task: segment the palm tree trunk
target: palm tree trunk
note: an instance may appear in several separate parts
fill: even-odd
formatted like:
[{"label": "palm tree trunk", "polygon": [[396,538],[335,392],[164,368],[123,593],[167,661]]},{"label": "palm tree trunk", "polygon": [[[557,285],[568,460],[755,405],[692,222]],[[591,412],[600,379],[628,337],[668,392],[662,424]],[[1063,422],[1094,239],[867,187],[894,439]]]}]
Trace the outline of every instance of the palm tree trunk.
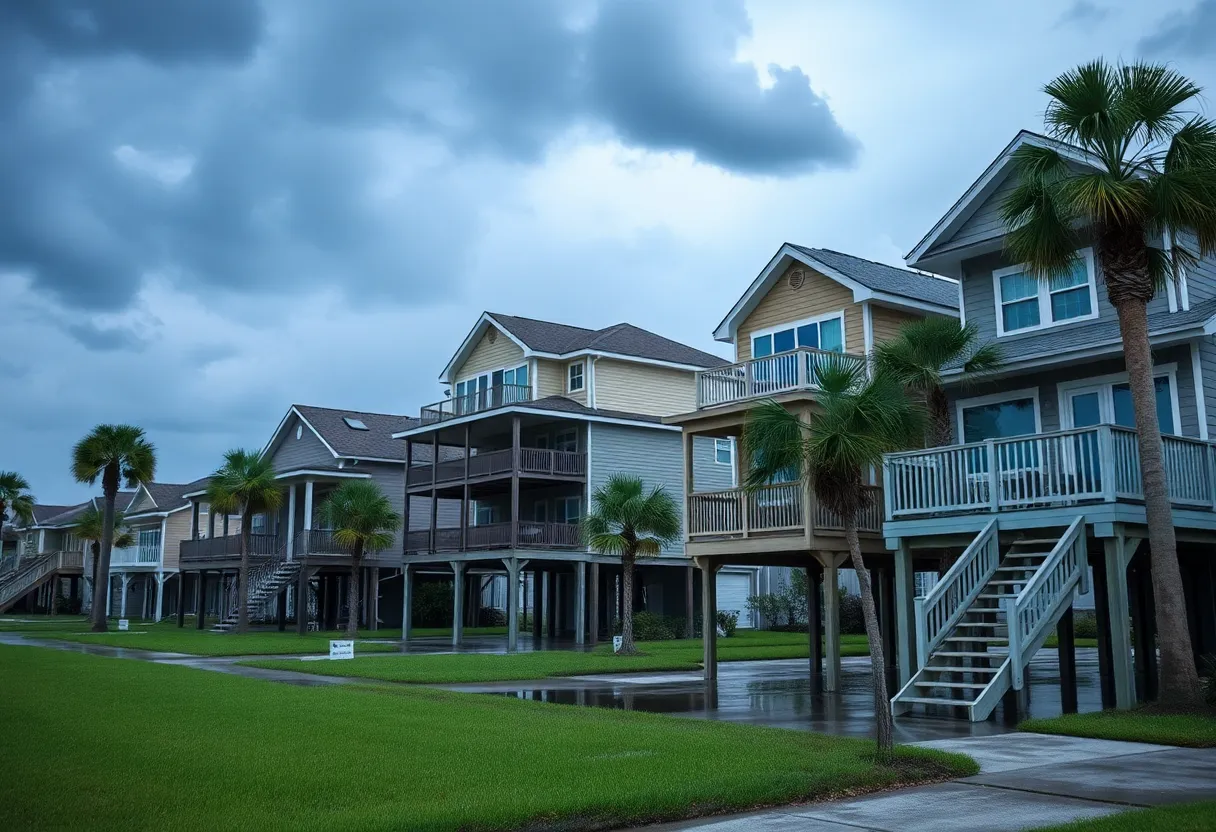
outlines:
[{"label": "palm tree trunk", "polygon": [[1200,704],[1199,682],[1188,629],[1173,519],[1158,419],[1145,302],[1130,299],[1116,305],[1136,423],[1150,550],[1150,558],[1158,637],[1159,661],[1159,703],[1166,708],[1191,708]]},{"label": "palm tree trunk", "polygon": [[249,554],[251,539],[251,531],[252,519],[248,504],[242,507],[241,552],[236,597],[238,618],[236,630],[239,634],[247,632],[249,620],[248,605],[248,588]]},{"label": "palm tree trunk", "polygon": [[90,607],[90,613],[91,615],[96,604],[98,580],[99,558],[100,546],[98,541],[93,541],[90,543],[92,556],[92,572],[91,576],[92,596],[92,607]]},{"label": "palm tree trunk", "polygon": [[621,654],[632,654],[636,653],[633,630],[633,592],[634,570],[634,557],[632,553],[628,553],[622,556],[622,639]]},{"label": "palm tree trunk", "polygon": [[953,444],[953,434],[951,410],[948,396],[942,388],[937,387],[930,390],[926,397],[930,420],[929,428],[930,434],[929,439],[933,447],[943,447]]},{"label": "palm tree trunk", "polygon": [[864,620],[869,646],[874,697],[874,706],[876,730],[877,756],[880,760],[890,757],[893,747],[893,719],[886,680],[884,651],[869,574],[865,566],[857,533],[856,510],[845,513],[843,520],[845,536],[853,565],[859,582]]},{"label": "palm tree trunk", "polygon": [[104,470],[102,478],[103,492],[103,525],[99,556],[97,560],[97,580],[94,587],[93,632],[106,632],[109,600],[109,577],[116,506],[116,499],[119,483],[119,466],[115,463],[109,463]]},{"label": "palm tree trunk", "polygon": [[348,591],[348,602],[349,612],[346,633],[347,639],[353,639],[357,636],[358,626],[358,615],[360,594],[359,587],[360,568],[363,555],[363,547],[361,542],[357,542],[353,550],[350,580]]}]

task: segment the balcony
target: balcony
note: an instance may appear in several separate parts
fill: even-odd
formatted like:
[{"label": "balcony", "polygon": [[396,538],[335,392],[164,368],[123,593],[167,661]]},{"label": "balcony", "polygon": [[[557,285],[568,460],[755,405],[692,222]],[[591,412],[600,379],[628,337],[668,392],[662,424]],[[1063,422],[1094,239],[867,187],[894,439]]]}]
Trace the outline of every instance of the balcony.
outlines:
[{"label": "balcony", "polygon": [[[337,543],[333,530],[314,529],[297,531],[294,536],[293,545],[293,554],[298,557],[308,555],[329,555],[350,556],[353,552],[353,548]],[[376,557],[378,553],[367,552],[366,557]]]},{"label": "balcony", "polygon": [[527,385],[514,385],[500,384],[460,396],[454,396],[439,402],[421,407],[420,418],[422,424],[433,424],[510,405],[532,401],[532,388]]},{"label": "balcony", "polygon": [[[471,526],[466,528],[463,542],[460,528],[441,528],[433,531],[434,541],[431,530],[411,530],[406,537],[406,554],[512,549],[512,522]],[[579,524],[519,521],[515,548],[526,549],[545,549],[578,550],[584,548]]]},{"label": "balcony", "polygon": [[[770,485],[752,492],[737,488],[723,491],[694,493],[688,497],[688,532],[690,541],[708,538],[746,538],[757,536],[801,535],[806,531],[807,512],[802,481]],[[882,488],[868,485],[871,496],[870,503],[858,517],[858,532],[879,533],[882,527]],[[843,525],[839,517],[817,501],[812,500],[809,509],[813,529],[821,531],[843,531]]]},{"label": "balcony", "polygon": [[148,566],[158,564],[160,560],[160,545],[158,540],[155,544],[145,545],[135,545],[130,547],[116,548],[111,549],[111,566],[138,566],[143,565]]},{"label": "balcony", "polygon": [[[585,453],[520,447],[518,467],[513,464],[513,452],[510,448],[471,455],[468,459],[468,477],[469,481],[511,475],[517,470],[520,475],[573,479],[585,478],[587,462]],[[413,487],[432,485],[432,472],[435,485],[462,482],[465,476],[465,459],[443,461],[434,466],[426,465],[413,466],[409,469],[408,486]]]},{"label": "balcony", "polygon": [[[201,562],[230,559],[239,560],[241,551],[241,535],[230,535],[228,536],[193,539],[181,541],[179,551],[180,560],[183,565],[190,562]],[[277,535],[252,533],[250,537],[250,555],[258,557],[277,555],[281,548]]]},{"label": "balcony", "polygon": [[843,364],[864,365],[864,356],[806,348],[800,348],[793,351],[755,359],[709,370],[700,371],[696,374],[697,402],[698,409],[716,406],[793,392],[812,391],[818,388],[818,376],[821,368]]},{"label": "balcony", "polygon": [[[1135,430],[1107,424],[1091,427],[888,455],[883,466],[886,489],[885,517],[888,521],[938,515],[987,513],[1101,503],[1144,501],[1137,436]],[[1166,435],[1163,439],[1166,472],[1171,502],[1176,508],[1216,511],[1216,446],[1205,441]]]}]

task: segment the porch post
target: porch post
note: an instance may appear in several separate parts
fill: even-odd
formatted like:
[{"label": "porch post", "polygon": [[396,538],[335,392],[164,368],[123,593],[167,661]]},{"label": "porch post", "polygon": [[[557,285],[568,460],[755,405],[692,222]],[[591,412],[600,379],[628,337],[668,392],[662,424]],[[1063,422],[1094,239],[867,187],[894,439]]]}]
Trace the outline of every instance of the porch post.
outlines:
[{"label": "porch post", "polygon": [[460,647],[462,643],[464,622],[463,614],[464,610],[464,583],[466,563],[461,561],[451,561],[450,565],[453,571],[453,607],[452,630],[452,647]]},{"label": "porch post", "polygon": [[532,631],[534,642],[534,648],[538,645],[544,633],[543,620],[545,601],[543,592],[544,572],[538,568],[533,571],[532,586],[533,597],[532,614]]},{"label": "porch post", "polygon": [[508,652],[515,652],[518,647],[519,623],[518,619],[520,562],[513,557],[502,559],[507,571],[507,598]]},{"label": "porch post", "polygon": [[[312,528],[314,500],[314,481],[308,478],[305,483],[303,527],[304,535],[304,544],[302,554],[307,554],[309,549],[309,533]],[[320,609],[318,609],[318,618],[323,617]]]},{"label": "porch post", "polygon": [[1066,610],[1057,625],[1058,655],[1062,712],[1066,714],[1076,713],[1078,709],[1074,622],[1074,611],[1071,604]]},{"label": "porch post", "polygon": [[184,627],[185,603],[184,605],[185,598],[184,587],[186,572],[179,570],[177,574],[177,626],[180,628]]},{"label": "porch post", "polygon": [[413,566],[405,563],[402,568],[403,590],[402,617],[402,639],[403,645],[408,646],[411,638],[412,622],[412,576]]},{"label": "porch post", "polygon": [[816,564],[806,566],[807,607],[810,677],[812,689],[821,685],[823,681],[823,626],[820,595],[822,583],[820,579],[822,569]]},{"label": "porch post", "polygon": [[279,632],[284,632],[286,628],[287,610],[287,599],[288,587],[284,587],[277,593],[277,608],[276,612],[277,622],[277,628]]},{"label": "porch post", "polygon": [[575,615],[576,619],[575,628],[575,643],[580,646],[586,643],[586,609],[587,587],[587,564],[580,560],[576,565],[576,592]]},{"label": "porch post", "polygon": [[196,589],[196,629],[200,630],[204,629],[206,613],[205,605],[206,603],[206,570],[199,570],[198,575]]},{"label": "porch post", "polygon": [[911,549],[902,538],[894,555],[894,585],[896,648],[899,672],[899,684],[901,688],[909,682],[918,669],[916,654],[916,628],[914,607],[915,581],[914,563]]},{"label": "porch post", "polygon": [[293,483],[288,486],[288,518],[286,534],[286,557],[287,561],[292,561],[294,556],[294,550],[296,507],[296,484]]},{"label": "porch post", "polygon": [[1106,590],[1112,664],[1111,670],[1114,683],[1116,709],[1129,709],[1136,705],[1134,672],[1131,657],[1127,571],[1130,559],[1129,548],[1134,552],[1135,544],[1127,540],[1120,529],[1113,539],[1104,540]]},{"label": "porch post", "polygon": [[368,572],[369,577],[366,609],[368,621],[368,630],[373,631],[378,630],[379,582],[380,567],[376,566],[370,568]]},{"label": "porch post", "polygon": [[690,562],[685,571],[685,592],[686,638],[695,638],[695,596],[694,585],[695,577],[693,564]]},{"label": "porch post", "polygon": [[208,508],[208,539],[213,539],[215,536],[215,510],[209,503]]},{"label": "porch post", "polygon": [[521,432],[521,422],[519,414],[515,414],[512,418],[512,453],[510,539],[511,549],[516,550],[518,545],[519,507],[519,494],[520,490],[519,475],[519,467]]},{"label": "porch post", "polygon": [[[593,647],[597,644],[599,636],[600,578],[598,563],[592,562],[589,566],[590,573],[589,577],[590,587],[589,612],[589,644]],[[691,566],[688,571],[691,577]]]},{"label": "porch post", "polygon": [[154,622],[160,622],[162,618],[163,610],[165,576],[163,572],[155,572],[156,592],[154,614]]},{"label": "porch post", "polygon": [[309,580],[308,568],[302,563],[297,579],[295,599],[295,612],[297,620],[297,633],[303,635],[308,632],[309,618],[308,606]]},{"label": "porch post", "polygon": [[229,515],[225,513],[222,519],[222,537],[229,537]]},{"label": "porch post", "polygon": [[191,540],[199,540],[200,510],[200,502],[196,499],[191,500]]},{"label": "porch post", "polygon": [[709,682],[716,681],[717,676],[716,631],[716,572],[719,567],[707,557],[701,557],[694,559],[702,572],[703,663],[704,667],[704,681]]},{"label": "porch post", "polygon": [[826,666],[824,673],[824,692],[838,692],[841,669],[840,640],[840,607],[838,573],[838,566],[845,557],[836,553],[826,554],[827,561],[824,565],[823,599]]},{"label": "porch post", "polygon": [[120,618],[126,618],[127,597],[130,578],[129,573],[120,573],[121,590],[120,613]]},{"label": "porch post", "polygon": [[541,589],[544,599],[543,605],[546,611],[547,618],[545,626],[545,633],[550,640],[556,636],[556,621],[557,605],[555,596],[556,578],[556,573],[551,575],[549,571],[544,571],[541,580],[542,584]]}]

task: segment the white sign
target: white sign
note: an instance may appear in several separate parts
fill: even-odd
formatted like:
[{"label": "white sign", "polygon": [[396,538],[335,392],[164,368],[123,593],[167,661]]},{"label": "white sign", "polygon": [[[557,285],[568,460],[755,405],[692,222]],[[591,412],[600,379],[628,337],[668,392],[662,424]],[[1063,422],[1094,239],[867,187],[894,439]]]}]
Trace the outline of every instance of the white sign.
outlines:
[{"label": "white sign", "polygon": [[118,620],[118,631],[129,631],[129,620],[124,618]]},{"label": "white sign", "polygon": [[354,640],[331,640],[329,656],[332,659],[354,659]]},{"label": "white sign", "polygon": [[613,636],[613,649],[614,653],[619,653],[621,649],[623,642],[623,636]]}]

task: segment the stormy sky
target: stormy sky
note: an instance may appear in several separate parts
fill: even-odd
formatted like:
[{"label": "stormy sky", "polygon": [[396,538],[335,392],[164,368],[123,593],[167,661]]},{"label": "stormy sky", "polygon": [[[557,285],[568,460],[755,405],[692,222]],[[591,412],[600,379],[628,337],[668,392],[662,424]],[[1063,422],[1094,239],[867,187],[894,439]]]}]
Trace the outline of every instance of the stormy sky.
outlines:
[{"label": "stormy sky", "polygon": [[1202,83],[1216,86],[1216,0],[1002,4],[887,0],[853,3],[800,0],[418,0],[0,0],[0,468],[23,471],[42,502],[70,502],[89,494],[68,475],[69,446],[98,422],[142,425],[159,449],[159,480],[186,481],[209,473],[230,446],[261,447],[291,402],[404,414],[443,396],[436,376],[483,309],[595,327],[627,321],[727,356],[709,332],[783,240],[828,247],[896,264],[1020,128],[1041,127],[1042,85],[1064,69],[1095,56],[1165,60]]}]

